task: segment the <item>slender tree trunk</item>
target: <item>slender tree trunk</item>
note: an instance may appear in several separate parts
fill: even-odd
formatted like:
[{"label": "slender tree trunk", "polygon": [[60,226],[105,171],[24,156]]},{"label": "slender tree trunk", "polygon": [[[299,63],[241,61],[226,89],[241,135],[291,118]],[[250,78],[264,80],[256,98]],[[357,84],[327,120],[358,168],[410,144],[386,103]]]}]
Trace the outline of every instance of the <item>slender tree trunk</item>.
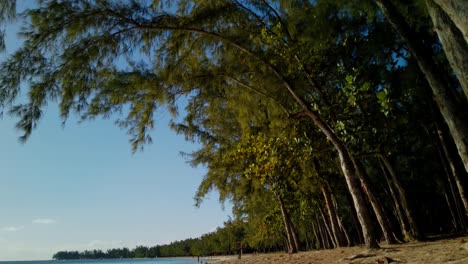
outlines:
[{"label": "slender tree trunk", "polygon": [[359,226],[359,220],[358,220],[356,211],[353,205],[352,199],[350,196],[349,192],[346,192],[345,194],[349,205],[351,216],[352,221],[354,228],[356,232],[356,237],[357,239],[356,244],[360,244],[364,243],[364,239],[363,237],[362,230]]},{"label": "slender tree trunk", "polygon": [[464,0],[434,0],[445,12],[462,33],[466,42],[468,43],[468,1]]},{"label": "slender tree trunk", "polygon": [[367,207],[363,191],[361,187],[359,179],[356,173],[356,169],[354,166],[350,152],[343,142],[337,137],[332,128],[327,125],[317,114],[304,105],[305,109],[305,113],[325,135],[332,143],[337,151],[339,157],[341,168],[347,184],[348,189],[351,195],[362,230],[365,243],[367,248],[379,248],[379,247],[375,231],[375,224]]},{"label": "slender tree trunk", "polygon": [[319,247],[324,249],[328,247],[327,246],[325,239],[326,239],[323,233],[321,228],[321,224],[317,215],[315,215],[315,223],[319,237],[321,246]]},{"label": "slender tree trunk", "polygon": [[403,211],[401,207],[400,202],[396,195],[396,191],[394,186],[391,180],[387,174],[387,172],[381,159],[379,158],[378,160],[381,167],[381,169],[386,180],[388,185],[393,202],[397,218],[400,225],[402,235],[404,240],[408,240],[409,237],[410,239],[410,234],[408,230],[407,224],[406,224]]},{"label": "slender tree trunk", "polygon": [[455,91],[452,91],[446,86],[448,78],[444,71],[439,69],[433,58],[432,53],[424,46],[414,30],[412,30],[401,14],[397,10],[389,0],[375,0],[376,4],[381,8],[382,12],[389,22],[405,41],[411,54],[414,56],[421,70],[424,74],[432,90],[433,96],[444,119],[447,124],[457,147],[459,154],[463,161],[466,171],[468,171],[468,123],[466,120],[465,112],[456,98]]},{"label": "slender tree trunk", "polygon": [[[456,213],[456,218],[453,219],[456,224],[455,226],[457,231],[461,231],[466,232],[468,229],[468,220],[464,209],[463,204],[458,191],[457,191],[454,183],[454,179],[452,171],[449,168],[447,157],[442,152],[441,142],[439,140],[437,143],[437,151],[439,155],[441,160],[447,177],[447,181],[453,201],[453,206],[454,204]],[[450,205],[450,209],[453,213],[452,207]]]},{"label": "slender tree trunk", "polygon": [[366,171],[363,167],[361,162],[356,160],[355,165],[363,187],[365,190],[378,221],[385,238],[388,244],[396,244],[397,242],[391,228],[390,224],[388,220],[389,219],[384,210],[381,204],[378,199],[374,193],[374,187],[372,186]]},{"label": "slender tree trunk", "polygon": [[300,245],[297,233],[297,231],[292,221],[290,219],[290,228],[292,233],[293,239],[294,245],[295,243],[295,247],[297,251],[297,253],[300,249]]},{"label": "slender tree trunk", "polygon": [[444,194],[444,195],[446,199],[447,205],[451,214],[452,218],[452,223],[454,230],[458,230],[459,228],[459,226],[455,212],[454,212],[452,204],[447,194],[447,192],[445,189]]},{"label": "slender tree trunk", "polygon": [[324,248],[329,249],[333,247],[330,244],[328,236],[326,231],[324,227],[323,219],[321,217],[317,216],[317,221],[318,227],[322,237],[323,241]]},{"label": "slender tree trunk", "polygon": [[292,228],[292,224],[290,218],[290,217],[287,211],[283,200],[281,196],[282,195],[277,195],[278,197],[281,212],[285,228],[289,247],[288,248],[288,253],[290,254],[299,252],[298,251],[297,239],[294,238],[295,234],[292,233],[294,233],[294,229]]},{"label": "slender tree trunk", "polygon": [[322,187],[321,187],[325,202],[325,206],[327,210],[332,231],[333,231],[333,237],[338,248],[346,245],[344,234],[340,230],[338,222],[338,218],[336,214],[335,208],[334,208],[330,193],[327,187],[323,184],[322,183]]},{"label": "slender tree trunk", "polygon": [[[351,246],[352,242],[351,241],[348,233],[342,222],[342,220],[340,216],[336,213],[337,219],[339,226],[345,237],[347,244],[345,245],[350,246]],[[338,206],[338,204],[332,191],[330,191],[332,202],[336,212],[337,212],[339,211]],[[329,190],[331,190],[330,186],[327,184]]]},{"label": "slender tree trunk", "polygon": [[[321,183],[321,187],[322,193],[324,197],[325,207],[326,207],[330,223],[334,241],[337,248],[338,247],[345,246],[345,238],[339,227],[337,213],[334,206],[330,192],[330,186],[326,183]],[[319,177],[322,175],[320,165],[318,161],[314,157],[313,162],[314,168]]]},{"label": "slender tree trunk", "polygon": [[308,232],[306,231],[305,230],[304,234],[306,245],[306,251],[311,250],[311,247],[310,246]]},{"label": "slender tree trunk", "polygon": [[[448,198],[447,200],[453,218],[452,220],[454,224],[456,231],[466,230],[466,217],[463,210],[461,205],[462,203],[457,191],[455,189],[452,178],[452,172],[449,168],[447,158],[442,151],[441,142],[437,139],[435,143],[436,145],[436,150],[439,155],[440,159],[446,175],[447,176],[446,181],[448,185],[447,188],[444,183],[445,194],[449,188],[452,199],[451,203]],[[454,205],[456,210],[452,209]]]},{"label": "slender tree trunk", "polygon": [[322,219],[329,238],[332,243],[332,247],[335,248],[337,247],[336,241],[334,239],[333,233],[332,229],[331,229],[327,219],[324,214],[322,209],[320,208],[319,208]]},{"label": "slender tree trunk", "polygon": [[454,72],[458,79],[467,99],[468,99],[468,42],[463,37],[461,32],[446,13],[432,0],[426,0],[426,5],[434,26],[434,29],[438,35],[448,60]]},{"label": "slender tree trunk", "polygon": [[315,249],[319,249],[323,247],[323,240],[320,235],[318,231],[317,230],[315,222],[316,221],[312,221],[312,229],[315,237],[316,243],[315,242],[314,247]]},{"label": "slender tree trunk", "polygon": [[461,176],[458,172],[455,161],[456,157],[449,151],[445,134],[437,119],[436,124],[435,122],[439,142],[442,149],[447,162],[449,166],[455,181],[459,195],[461,199],[464,209],[464,214],[468,217],[468,199],[464,185],[462,181]]},{"label": "slender tree trunk", "polygon": [[406,192],[401,182],[390,161],[386,155],[382,154],[380,157],[384,164],[392,179],[393,184],[396,188],[399,200],[403,208],[402,208],[408,222],[411,236],[416,239],[421,239],[421,235],[417,224],[414,217],[414,214],[407,200]]}]

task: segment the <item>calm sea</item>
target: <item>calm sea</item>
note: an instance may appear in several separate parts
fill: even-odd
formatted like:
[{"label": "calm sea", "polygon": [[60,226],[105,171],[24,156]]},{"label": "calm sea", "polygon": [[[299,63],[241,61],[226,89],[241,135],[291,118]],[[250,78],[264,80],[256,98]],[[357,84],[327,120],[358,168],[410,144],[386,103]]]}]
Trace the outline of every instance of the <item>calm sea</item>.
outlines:
[{"label": "calm sea", "polygon": [[[197,257],[193,258],[166,258],[144,259],[116,259],[94,260],[60,260],[38,261],[0,261],[0,264],[197,264]],[[200,259],[203,263],[207,262],[211,262],[215,260],[209,259]]]}]

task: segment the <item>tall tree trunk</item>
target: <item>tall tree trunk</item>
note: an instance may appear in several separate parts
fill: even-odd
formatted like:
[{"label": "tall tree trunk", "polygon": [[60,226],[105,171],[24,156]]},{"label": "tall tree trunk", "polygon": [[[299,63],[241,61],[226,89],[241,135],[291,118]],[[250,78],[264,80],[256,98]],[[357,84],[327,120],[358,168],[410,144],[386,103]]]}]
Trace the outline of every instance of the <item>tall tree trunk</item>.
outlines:
[{"label": "tall tree trunk", "polygon": [[385,154],[381,154],[380,157],[384,164],[392,179],[393,184],[396,188],[399,200],[401,202],[402,208],[408,222],[411,236],[416,239],[421,239],[421,235],[417,224],[415,220],[413,211],[408,203],[407,198],[406,192],[402,184],[389,159]]},{"label": "tall tree trunk", "polygon": [[451,214],[452,218],[452,223],[454,230],[458,230],[459,228],[459,226],[455,212],[454,212],[452,204],[449,198],[448,197],[446,189],[444,192],[444,195],[446,199],[447,205]]},{"label": "tall tree trunk", "polygon": [[468,199],[463,181],[459,172],[458,172],[455,160],[458,157],[454,157],[454,156],[448,148],[447,143],[448,143],[444,132],[442,126],[444,125],[440,123],[438,118],[435,123],[436,128],[438,137],[439,144],[442,149],[447,162],[457,187],[458,192],[464,208],[464,214],[468,217]]},{"label": "tall tree trunk", "polygon": [[381,167],[382,172],[387,182],[393,202],[394,206],[394,210],[395,210],[400,227],[402,235],[404,240],[408,240],[409,237],[410,239],[410,234],[405,220],[403,211],[400,204],[400,200],[398,199],[396,195],[396,191],[391,179],[389,177],[382,161],[379,157],[378,160]]},{"label": "tall tree trunk", "polygon": [[[331,227],[332,234],[336,247],[340,247],[345,246],[346,243],[344,235],[340,229],[338,221],[338,217],[332,199],[329,185],[325,182],[326,183],[321,182],[321,188],[324,199],[325,205],[328,215]],[[322,175],[320,165],[317,159],[313,158],[313,165],[316,172],[319,177]]]},{"label": "tall tree trunk", "polygon": [[317,249],[323,248],[324,246],[323,238],[321,237],[319,232],[316,227],[315,221],[312,221],[312,229],[315,237],[316,243],[314,244],[314,248]]},{"label": "tall tree trunk", "polygon": [[290,217],[288,213],[281,195],[277,195],[279,200],[280,208],[284,224],[288,242],[288,252],[289,254],[296,253],[298,252],[298,248],[297,241],[294,237],[295,235],[293,234],[294,230],[292,227],[292,223]]},{"label": "tall tree trunk", "polygon": [[326,237],[325,237],[321,228],[321,224],[318,216],[316,214],[315,216],[315,226],[316,226],[319,237],[320,238],[321,246],[320,248],[324,248],[323,249],[327,248]]},{"label": "tall tree trunk", "polygon": [[468,42],[463,37],[461,32],[445,12],[432,0],[426,0],[426,5],[434,26],[435,31],[438,35],[448,60],[454,72],[458,79],[467,99],[468,99]]},{"label": "tall tree trunk", "polygon": [[446,87],[447,81],[447,77],[443,70],[440,70],[434,60],[431,52],[424,46],[414,30],[412,30],[401,14],[397,10],[395,6],[388,0],[375,0],[378,6],[381,8],[382,12],[389,22],[405,41],[411,54],[413,55],[426,78],[432,90],[433,96],[448,127],[457,147],[459,154],[463,161],[466,171],[468,171],[468,123],[466,120],[465,112],[462,108],[457,100],[455,93]]},{"label": "tall tree trunk", "polygon": [[323,210],[319,207],[320,214],[322,219],[329,238],[332,244],[332,247],[335,248],[337,247],[336,241],[334,239],[333,232],[324,213],[323,214]]},{"label": "tall tree trunk", "polygon": [[[342,220],[340,216],[336,213],[338,224],[344,235],[347,243],[346,246],[351,246],[352,242],[351,241],[348,233],[342,222]],[[332,201],[336,212],[338,212],[338,204],[332,191],[330,191]],[[331,190],[330,186],[327,184],[329,190]]]},{"label": "tall tree trunk", "polygon": [[382,231],[386,240],[388,244],[396,244],[397,242],[394,235],[389,222],[388,217],[384,211],[383,207],[374,193],[374,188],[371,183],[367,174],[367,173],[363,167],[362,163],[356,159],[355,165],[363,187],[366,191],[365,192],[368,197]]},{"label": "tall tree trunk", "polygon": [[338,154],[342,171],[346,181],[348,189],[351,195],[362,230],[365,243],[367,248],[379,248],[378,241],[375,230],[375,225],[370,212],[367,207],[364,194],[352,160],[352,157],[346,145],[337,137],[332,128],[325,123],[316,112],[312,110],[302,101],[304,109],[304,114],[309,117],[331,142],[334,146]]},{"label": "tall tree trunk", "polygon": [[468,1],[464,0],[434,0],[445,12],[462,33],[466,42],[468,43]]},{"label": "tall tree trunk", "polygon": [[333,234],[333,237],[338,248],[339,247],[346,246],[346,243],[344,235],[340,229],[338,221],[338,218],[333,204],[330,193],[327,187],[323,183],[321,188],[323,196],[324,196],[325,206],[327,210]]},{"label": "tall tree trunk", "polygon": [[327,233],[327,232],[324,227],[324,223],[323,219],[319,216],[317,216],[317,222],[320,233],[322,237],[323,241],[324,248],[328,249],[332,248],[332,247],[330,243],[329,237]]},{"label": "tall tree trunk", "polygon": [[352,199],[350,196],[349,192],[346,192],[345,194],[349,205],[351,216],[351,217],[355,231],[356,231],[356,236],[354,236],[358,239],[355,241],[357,245],[358,244],[364,243],[364,238],[362,233],[362,229],[359,226],[359,222],[356,211],[353,205]]},{"label": "tall tree trunk", "polygon": [[[456,218],[452,219],[454,220],[457,231],[461,231],[466,232],[467,228],[467,217],[465,213],[464,207],[458,191],[456,189],[454,182],[453,172],[449,168],[448,162],[448,157],[443,153],[441,149],[442,149],[441,143],[438,139],[436,143],[438,153],[442,162],[443,167],[445,171],[447,177],[447,181],[456,211]],[[449,202],[449,207],[452,213],[453,211],[451,205]]]}]

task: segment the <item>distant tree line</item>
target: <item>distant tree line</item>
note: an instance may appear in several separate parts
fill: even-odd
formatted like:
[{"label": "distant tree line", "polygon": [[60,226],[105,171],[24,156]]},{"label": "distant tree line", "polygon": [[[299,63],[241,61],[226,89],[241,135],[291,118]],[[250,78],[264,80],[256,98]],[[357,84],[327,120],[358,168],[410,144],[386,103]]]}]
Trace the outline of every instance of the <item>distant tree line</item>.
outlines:
[{"label": "distant tree line", "polygon": [[[242,244],[245,234],[246,225],[243,222],[230,220],[224,223],[224,227],[218,229],[214,232],[207,233],[198,238],[191,238],[179,241],[176,241],[166,245],[157,245],[152,247],[138,246],[133,249],[123,248],[109,249],[105,251],[99,249],[80,251],[59,251],[53,255],[53,259],[57,260],[76,259],[108,259],[131,258],[144,258],[167,257],[196,256],[204,256],[239,254],[240,250],[247,253],[255,250],[247,245]],[[263,250],[272,251],[282,250],[281,243],[274,243]]]}]

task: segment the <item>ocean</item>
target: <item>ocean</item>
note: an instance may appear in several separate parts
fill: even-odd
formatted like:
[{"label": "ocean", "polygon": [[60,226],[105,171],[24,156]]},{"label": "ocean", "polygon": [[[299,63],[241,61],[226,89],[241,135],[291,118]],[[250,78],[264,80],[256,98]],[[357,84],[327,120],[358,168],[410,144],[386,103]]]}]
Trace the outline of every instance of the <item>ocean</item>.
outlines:
[{"label": "ocean", "polygon": [[[91,260],[59,260],[37,261],[0,261],[0,264],[197,264],[197,257],[193,258],[165,258],[143,259],[113,259]],[[215,261],[212,259],[207,259],[199,258],[204,263]]]}]

